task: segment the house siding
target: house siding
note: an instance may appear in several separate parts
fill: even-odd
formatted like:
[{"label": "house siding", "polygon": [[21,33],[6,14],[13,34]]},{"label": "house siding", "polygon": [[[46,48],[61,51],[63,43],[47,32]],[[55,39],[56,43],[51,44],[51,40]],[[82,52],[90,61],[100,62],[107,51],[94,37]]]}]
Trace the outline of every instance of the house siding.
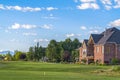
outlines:
[{"label": "house siding", "polygon": [[104,62],[106,63],[110,63],[113,58],[116,58],[116,49],[117,47],[115,43],[106,43],[104,46],[105,51],[104,56]]},{"label": "house siding", "polygon": [[116,58],[120,60],[120,43],[119,45],[118,43],[117,47],[116,51],[117,50],[116,54]]},{"label": "house siding", "polygon": [[[83,45],[80,49],[80,62],[81,60],[81,59],[85,59],[86,58],[89,63],[89,59],[90,61],[93,56],[94,62],[98,62],[102,64],[106,63],[110,63],[113,61],[111,60],[115,58],[120,60],[120,39],[119,34],[120,36],[120,30],[117,29],[113,27],[114,28],[110,28],[100,34],[91,34],[89,39],[87,43],[86,42],[87,46],[84,46],[84,42],[83,41]],[[86,55],[83,55],[83,51],[85,48],[87,52],[86,51]]]},{"label": "house siding", "polygon": [[[87,46],[83,43],[82,47],[80,47],[80,57],[79,61],[81,61],[81,60],[86,58],[87,56]],[[86,50],[85,54],[84,55],[83,51]]]},{"label": "house siding", "polygon": [[[102,49],[103,46],[101,45],[95,45],[94,48],[95,48],[94,51],[94,62],[101,63],[103,64],[104,62],[104,55]],[[98,50],[99,48],[99,52]]]}]

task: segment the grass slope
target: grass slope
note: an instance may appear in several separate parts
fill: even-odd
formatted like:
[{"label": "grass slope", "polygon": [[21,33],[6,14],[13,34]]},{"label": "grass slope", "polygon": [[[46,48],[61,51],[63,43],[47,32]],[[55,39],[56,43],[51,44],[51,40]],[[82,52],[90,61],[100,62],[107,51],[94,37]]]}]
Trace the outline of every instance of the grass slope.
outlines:
[{"label": "grass slope", "polygon": [[[112,67],[110,66],[99,66],[87,65],[71,64],[60,64],[48,63],[32,62],[0,62],[0,80],[120,80],[120,72],[104,72],[102,71],[101,70],[108,70]],[[97,71],[98,71],[97,73],[96,71]]]}]

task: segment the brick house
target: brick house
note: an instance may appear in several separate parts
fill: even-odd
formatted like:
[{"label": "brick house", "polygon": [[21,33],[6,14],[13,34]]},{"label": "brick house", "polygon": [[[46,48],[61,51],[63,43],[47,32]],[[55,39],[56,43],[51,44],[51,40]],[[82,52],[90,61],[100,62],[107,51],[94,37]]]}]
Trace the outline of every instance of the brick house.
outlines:
[{"label": "brick house", "polygon": [[81,47],[80,48],[80,54],[79,59],[81,63],[83,60],[87,63],[96,62],[103,64],[106,63],[110,63],[113,58],[118,59],[120,59],[120,30],[114,27],[112,28],[106,29],[106,31],[105,31],[100,34],[91,34],[88,40],[84,40]]}]

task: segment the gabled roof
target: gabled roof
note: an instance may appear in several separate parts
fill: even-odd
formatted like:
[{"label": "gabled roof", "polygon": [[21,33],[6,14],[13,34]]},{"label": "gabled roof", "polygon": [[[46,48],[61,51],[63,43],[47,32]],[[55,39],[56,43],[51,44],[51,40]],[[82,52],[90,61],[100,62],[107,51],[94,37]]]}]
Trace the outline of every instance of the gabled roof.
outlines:
[{"label": "gabled roof", "polygon": [[116,30],[118,31],[114,31],[114,32],[111,36],[107,41],[108,42],[114,42],[118,44],[120,44],[120,30]]},{"label": "gabled roof", "polygon": [[105,31],[102,33],[101,33],[103,36],[99,41],[97,44],[105,44],[107,42],[114,42],[118,44],[120,44],[120,39],[119,34],[120,36],[120,30],[116,29],[118,28],[112,27],[114,28],[110,28]]},{"label": "gabled roof", "polygon": [[[93,40],[95,44],[105,44],[107,42],[115,42],[116,44],[120,44],[120,30],[114,27],[110,28],[105,30],[107,31],[105,31],[100,34],[91,34],[90,39],[92,37]],[[85,41],[85,45],[88,46],[88,40],[85,39],[83,42],[84,43]]]},{"label": "gabled roof", "polygon": [[101,34],[91,34],[91,35],[93,39],[95,44],[101,39],[103,35]]},{"label": "gabled roof", "polygon": [[82,42],[85,42],[86,47],[87,46],[88,40],[86,39]]}]

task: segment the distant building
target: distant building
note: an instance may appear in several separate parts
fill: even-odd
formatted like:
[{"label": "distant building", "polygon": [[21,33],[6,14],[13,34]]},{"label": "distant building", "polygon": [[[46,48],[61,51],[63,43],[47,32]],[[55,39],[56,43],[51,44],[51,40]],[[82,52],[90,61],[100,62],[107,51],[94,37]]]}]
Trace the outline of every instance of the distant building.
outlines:
[{"label": "distant building", "polygon": [[81,47],[80,48],[80,54],[79,58],[80,62],[85,61],[86,63],[97,62],[102,64],[107,63],[111,63],[111,61],[113,58],[118,59],[120,59],[120,30],[114,27],[112,28],[106,29],[106,31],[105,31],[100,34],[91,34],[89,39],[88,40],[84,40]]}]

